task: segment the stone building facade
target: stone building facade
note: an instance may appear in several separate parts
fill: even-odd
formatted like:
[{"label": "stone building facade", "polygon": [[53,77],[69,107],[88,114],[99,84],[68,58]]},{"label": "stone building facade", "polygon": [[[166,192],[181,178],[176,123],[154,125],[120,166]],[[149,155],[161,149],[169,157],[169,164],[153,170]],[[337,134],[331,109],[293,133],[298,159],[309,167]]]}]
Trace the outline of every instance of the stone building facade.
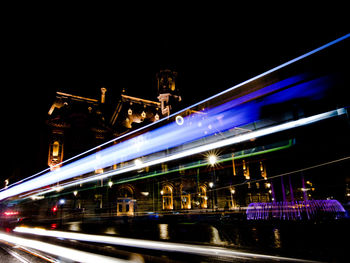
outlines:
[{"label": "stone building facade", "polygon": [[[267,182],[261,183],[249,183],[241,188],[229,187],[244,180],[248,181],[252,178],[267,178],[266,163],[260,157],[250,158],[235,157],[231,153],[227,161],[217,164],[203,163],[190,169],[178,164],[171,166],[167,164],[162,164],[150,171],[148,167],[141,171],[146,179],[121,182],[117,182],[113,179],[96,182],[96,187],[90,190],[82,191],[77,190],[73,192],[72,200],[66,201],[76,210],[83,209],[87,214],[104,213],[120,216],[133,216],[156,212],[171,212],[178,211],[187,212],[201,211],[236,210],[252,202],[267,202],[272,199],[271,184]],[[56,92],[56,97],[48,113],[47,124],[50,130],[48,156],[48,164],[51,170],[58,169],[63,161],[92,148],[97,155],[99,150],[98,145],[166,117],[178,109],[181,99],[176,84],[177,73],[169,70],[162,70],[157,75],[158,100],[150,100],[127,95],[124,89],[115,104],[106,104],[106,88],[101,88],[100,99],[90,98],[60,92]],[[102,168],[96,168],[95,174],[104,173]],[[191,114],[190,110],[184,114]]]}]

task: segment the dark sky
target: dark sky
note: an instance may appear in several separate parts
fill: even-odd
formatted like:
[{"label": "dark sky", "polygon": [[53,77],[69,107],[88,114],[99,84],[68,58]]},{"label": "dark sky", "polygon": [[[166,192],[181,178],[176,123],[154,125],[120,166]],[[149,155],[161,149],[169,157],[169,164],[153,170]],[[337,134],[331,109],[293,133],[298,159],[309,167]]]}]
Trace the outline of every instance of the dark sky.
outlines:
[{"label": "dark sky", "polygon": [[[43,140],[42,133],[48,111],[56,91],[64,91],[68,93],[98,98],[102,86],[107,87],[107,98],[112,101],[117,99],[122,88],[126,88],[127,94],[154,99],[156,95],[155,75],[160,69],[169,68],[177,71],[179,76],[178,85],[185,103],[189,105],[234,85],[348,33],[342,29],[343,21],[334,16],[334,10],[324,9],[323,13],[313,14],[309,10],[303,14],[278,12],[262,12],[257,15],[243,10],[236,9],[228,10],[225,6],[210,13],[210,6],[204,14],[195,9],[188,10],[184,14],[178,10],[171,13],[167,11],[150,13],[144,11],[142,16],[132,13],[120,18],[124,10],[118,9],[108,14],[102,13],[97,17],[92,13],[85,14],[83,18],[76,17],[77,13],[56,15],[52,19],[50,11],[43,16],[16,14],[6,21],[2,35],[2,99],[1,110],[3,118],[4,142],[2,150],[6,155],[4,160],[6,177],[17,167],[27,166],[26,172],[30,173],[37,168],[28,168],[37,156]],[[329,23],[329,15],[333,15],[333,24]]]}]

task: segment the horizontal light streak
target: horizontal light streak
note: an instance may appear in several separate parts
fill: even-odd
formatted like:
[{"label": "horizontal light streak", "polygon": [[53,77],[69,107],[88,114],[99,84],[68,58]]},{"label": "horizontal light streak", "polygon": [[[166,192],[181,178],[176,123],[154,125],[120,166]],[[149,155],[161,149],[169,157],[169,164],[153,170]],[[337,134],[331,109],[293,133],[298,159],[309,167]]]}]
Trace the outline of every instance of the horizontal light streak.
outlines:
[{"label": "horizontal light streak", "polygon": [[126,262],[130,263],[132,261],[126,260],[118,259],[101,255],[99,255],[74,249],[62,247],[63,246],[53,245],[48,243],[26,238],[18,237],[12,235],[0,233],[0,239],[7,242],[25,247],[28,247],[34,249],[53,255],[61,257],[78,262],[87,263],[94,263],[98,262],[111,263],[126,263]]},{"label": "horizontal light streak", "polygon": [[[63,162],[57,165],[58,166],[71,161],[94,151],[105,146],[122,139],[133,134],[135,134],[150,127],[160,123],[170,118],[174,117],[191,109],[207,102],[213,99],[223,95],[242,86],[272,73],[288,66],[292,64],[310,56],[327,48],[331,46],[347,39],[350,37],[350,33],[343,36],[304,54],[286,62],[280,65],[262,73],[256,76],[238,84],[228,89],[214,95],[208,98],[172,114],[168,118],[164,118],[154,123],[152,123],[123,135],[90,149],[71,158],[66,160]],[[38,173],[24,179],[20,181],[10,185],[9,187],[13,187],[29,180],[39,175],[49,171],[49,168]]]},{"label": "horizontal light streak", "polygon": [[[185,117],[183,121],[194,122],[198,127],[183,124],[179,126],[174,122],[144,134],[117,144],[103,150],[96,154],[92,154],[74,162],[66,165],[56,170],[28,180],[10,185],[7,189],[0,192],[0,200],[59,182],[64,181],[79,175],[86,174],[100,168],[108,167],[114,164],[123,162],[181,145],[197,140],[234,127],[238,127],[256,120],[259,114],[260,107],[267,105],[262,102],[250,101],[258,96],[263,96],[297,83],[305,78],[305,74],[286,79],[254,92],[223,104],[207,111],[206,119],[202,119],[201,115],[197,114]],[[288,65],[341,41],[349,37],[349,34],[327,44],[271,70],[257,76],[203,101],[202,103],[221,95]],[[317,81],[311,82],[303,83],[294,87],[294,95],[284,92],[284,96],[271,96],[269,103],[280,102],[281,98],[290,99],[299,94],[301,98],[312,94],[300,92],[305,90],[310,92],[316,92],[315,86],[309,91],[308,87],[318,82]],[[146,138],[141,146],[139,139],[144,137]],[[186,109],[200,105],[196,104]]]},{"label": "horizontal light streak", "polygon": [[[256,120],[258,116],[259,109],[263,106],[263,102],[255,103],[252,99],[267,95],[303,81],[307,75],[304,74],[299,76],[291,77],[268,86],[257,91],[235,99],[213,108],[205,111],[205,118],[200,114],[195,114],[187,116],[183,119],[184,122],[180,127],[176,122],[172,122],[149,132],[119,143],[114,145],[55,170],[42,175],[20,184],[8,187],[6,190],[0,192],[0,200],[46,186],[94,171],[98,169],[110,166],[114,164],[123,162],[182,145],[214,134],[219,131],[223,132],[234,127],[238,127]],[[305,89],[307,90],[309,86],[306,84]]]},{"label": "horizontal light streak", "polygon": [[[191,163],[181,168],[172,169],[164,172],[156,172],[140,175],[129,178],[125,178],[112,182],[118,184],[135,181],[167,174],[177,172],[183,170],[187,170],[201,167],[209,165],[207,161],[197,162]],[[272,152],[280,150],[286,149],[292,146],[292,140],[289,140],[289,143],[285,145],[277,147],[249,153],[242,153],[242,151],[235,153],[233,158],[231,153],[229,158],[228,155],[221,156],[217,163],[220,163],[228,161],[241,159]],[[28,196],[33,200],[45,198],[41,195],[49,193],[55,190],[48,190],[40,193],[40,197],[31,193],[22,197]],[[83,183],[80,181],[76,181],[73,183],[67,183],[65,186],[67,187]],[[91,189],[89,188],[85,188],[84,190]]]},{"label": "horizontal light streak", "polygon": [[[345,108],[339,109],[323,113],[308,117],[278,125],[273,126],[268,128],[265,128],[229,138],[225,139],[215,142],[196,147],[171,155],[144,162],[138,166],[134,165],[116,170],[93,176],[66,184],[65,186],[72,186],[106,178],[116,175],[123,174],[129,172],[138,170],[144,168],[186,157],[211,150],[247,141],[257,138],[288,130],[310,124],[333,117],[342,115],[347,113]],[[48,193],[54,191],[52,190],[42,191],[42,194]]]},{"label": "horizontal light streak", "polygon": [[[201,167],[209,165],[207,161],[200,161],[192,163],[191,163],[184,166],[180,168],[172,169],[167,171],[161,172],[155,172],[139,176],[123,179],[116,181],[117,184],[120,184],[133,181],[149,178],[176,172],[178,172]],[[227,154],[222,156],[221,155],[219,160],[217,160],[217,163],[221,163],[229,161],[236,160],[240,159],[272,152],[280,150],[286,149],[292,146],[292,140],[289,140],[289,144],[285,145],[260,151],[248,153],[242,153],[242,151],[235,153]]]},{"label": "horizontal light streak", "polygon": [[23,263],[31,263],[28,260],[14,251],[11,250],[5,247],[2,247],[2,249],[3,249],[9,254],[15,258],[19,261]]},{"label": "horizontal light streak", "polygon": [[62,231],[49,230],[24,227],[15,227],[14,232],[50,237],[70,239],[89,242],[99,243],[122,246],[132,247],[173,252],[189,253],[204,256],[215,256],[233,258],[245,258],[252,259],[277,260],[299,262],[316,262],[314,261],[302,260],[293,258],[289,258],[276,256],[243,252],[237,250],[224,248],[200,245],[193,245],[178,243],[156,241],[148,240],[125,238],[108,236],[79,233],[66,232]]}]

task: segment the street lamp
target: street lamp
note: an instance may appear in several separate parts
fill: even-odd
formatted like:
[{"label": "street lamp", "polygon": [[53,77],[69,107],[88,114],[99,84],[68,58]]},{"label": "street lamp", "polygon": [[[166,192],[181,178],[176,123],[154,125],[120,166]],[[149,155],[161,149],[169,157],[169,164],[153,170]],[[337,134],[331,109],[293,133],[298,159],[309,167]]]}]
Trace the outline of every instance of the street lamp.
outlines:
[{"label": "street lamp", "polygon": [[215,155],[209,155],[208,160],[211,166],[214,166],[217,162],[217,156]]}]

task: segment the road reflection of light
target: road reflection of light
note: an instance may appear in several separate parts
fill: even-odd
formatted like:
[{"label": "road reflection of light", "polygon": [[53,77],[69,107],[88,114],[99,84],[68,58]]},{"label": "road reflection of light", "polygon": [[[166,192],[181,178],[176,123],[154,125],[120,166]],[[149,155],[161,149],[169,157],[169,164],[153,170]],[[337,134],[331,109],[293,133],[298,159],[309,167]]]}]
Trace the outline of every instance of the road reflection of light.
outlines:
[{"label": "road reflection of light", "polygon": [[213,244],[219,245],[223,245],[226,243],[221,240],[221,239],[218,231],[216,227],[210,226],[211,232],[211,238],[210,242]]},{"label": "road reflection of light", "polygon": [[168,229],[168,224],[159,224],[158,227],[159,227],[159,231],[160,239],[166,240],[170,239]]},{"label": "road reflection of light", "polygon": [[42,236],[61,238],[97,243],[101,243],[105,244],[123,246],[165,251],[170,252],[177,252],[194,254],[204,256],[213,256],[231,258],[251,259],[270,260],[268,261],[274,260],[298,262],[318,262],[316,261],[305,260],[299,259],[268,255],[243,252],[237,250],[219,247],[215,247],[202,245],[192,245],[180,243],[177,243],[136,239],[116,237],[97,235],[78,233],[72,233],[60,231],[45,230],[41,229],[22,227],[16,227],[13,231],[20,233],[24,233]]},{"label": "road reflection of light", "polygon": [[[115,259],[114,258],[81,251],[56,245],[53,245],[46,242],[43,242],[31,239],[24,238],[18,237],[11,235],[0,233],[0,239],[10,243],[34,249],[71,260],[79,262],[90,263],[102,262],[107,263],[128,262],[132,262],[128,260]],[[36,230],[44,231],[40,229]]]},{"label": "road reflection of light", "polygon": [[276,248],[281,248],[281,241],[280,232],[279,228],[275,228],[273,229],[274,239],[274,244]]},{"label": "road reflection of light", "polygon": [[115,227],[108,227],[104,233],[110,235],[117,235],[118,233],[116,231]]},{"label": "road reflection of light", "polygon": [[76,232],[81,231],[81,226],[80,228],[81,222],[70,222],[68,223],[69,225],[69,229],[70,231],[74,231]]}]

